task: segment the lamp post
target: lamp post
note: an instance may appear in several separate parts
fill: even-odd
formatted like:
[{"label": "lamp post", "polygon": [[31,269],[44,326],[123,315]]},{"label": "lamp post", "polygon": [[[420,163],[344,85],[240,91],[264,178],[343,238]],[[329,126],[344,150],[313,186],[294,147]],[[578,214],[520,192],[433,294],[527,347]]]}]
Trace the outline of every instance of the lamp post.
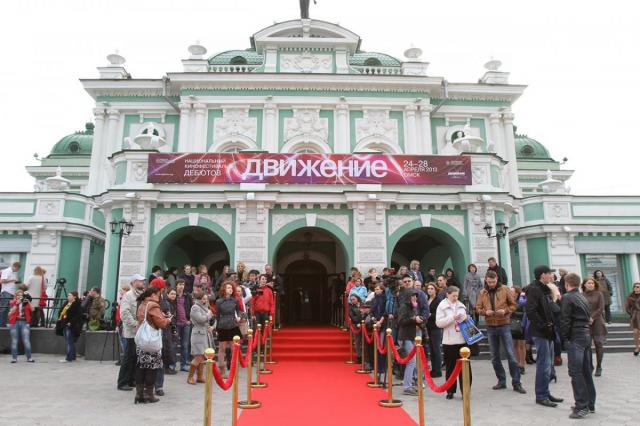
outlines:
[{"label": "lamp post", "polygon": [[486,233],[488,238],[496,238],[497,242],[497,246],[498,264],[502,267],[501,254],[501,247],[500,240],[504,238],[507,233],[508,227],[505,223],[501,222],[496,224],[496,231],[495,235],[492,235],[493,228],[488,222],[483,228]]},{"label": "lamp post", "polygon": [[117,298],[119,283],[119,276],[121,256],[122,245],[123,237],[126,235],[130,235],[134,227],[133,221],[127,221],[123,219],[117,221],[110,221],[110,228],[112,235],[119,235],[118,246],[118,255],[117,259],[115,284],[114,295],[114,304],[117,300]]}]

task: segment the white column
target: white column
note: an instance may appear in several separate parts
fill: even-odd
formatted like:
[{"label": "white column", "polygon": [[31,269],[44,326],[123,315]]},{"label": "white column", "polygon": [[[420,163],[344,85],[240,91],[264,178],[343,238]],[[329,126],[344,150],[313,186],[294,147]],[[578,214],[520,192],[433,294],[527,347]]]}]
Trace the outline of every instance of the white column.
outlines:
[{"label": "white column", "polygon": [[103,212],[105,217],[105,223],[106,229],[105,242],[103,262],[103,267],[101,289],[101,294],[110,299],[113,295],[107,295],[106,291],[107,292],[109,285],[108,281],[109,277],[109,259],[111,243],[111,236],[110,227],[109,223],[113,220],[112,213],[111,209],[107,208],[103,208]]},{"label": "white column", "polygon": [[187,152],[188,148],[189,140],[189,123],[191,103],[179,103],[180,113],[179,133],[178,146],[178,152]]},{"label": "white column", "polygon": [[405,154],[416,154],[416,109],[417,109],[415,105],[410,105],[405,107],[406,129]]},{"label": "white column", "polygon": [[104,128],[105,108],[94,108],[94,120],[95,124],[94,131],[90,164],[90,170],[94,171],[89,174],[89,180],[86,191],[87,195],[94,195],[99,193],[102,167],[100,167],[104,158]]},{"label": "white column", "polygon": [[634,253],[635,254],[629,254],[629,258],[631,269],[630,267],[631,279],[633,283],[638,282],[640,282],[640,273],[638,267],[638,255]]},{"label": "white column", "polygon": [[517,169],[517,162],[515,150],[515,141],[513,127],[514,114],[510,112],[506,112],[503,114],[504,128],[504,142],[506,157],[505,159],[509,162],[507,166],[509,171],[510,193],[516,197],[521,197],[521,191],[519,185]]},{"label": "white column", "polygon": [[262,137],[262,150],[272,153],[278,152],[277,127],[277,106],[273,103],[269,102],[264,105],[264,115],[265,119]]},{"label": "white column", "polygon": [[491,139],[495,146],[495,151],[500,157],[505,158],[505,148],[501,134],[500,127],[500,122],[501,114],[491,114],[490,119]]},{"label": "white column", "polygon": [[420,110],[419,115],[421,134],[421,138],[418,144],[417,153],[425,155],[433,155],[432,145],[431,124],[431,119],[430,115],[433,108],[433,106],[429,103],[424,102],[420,104]]},{"label": "white column", "polygon": [[118,110],[111,109],[106,112],[108,117],[107,124],[107,130],[105,140],[103,144],[103,149],[100,160],[102,165],[100,169],[100,185],[97,192],[101,192],[107,189],[110,184],[109,177],[111,174],[109,169],[111,165],[107,158],[122,147],[118,143],[117,131],[120,114]]},{"label": "white column", "polygon": [[90,240],[87,238],[82,238],[81,251],[79,262],[78,292],[80,294],[89,288],[95,287],[98,283],[87,283],[89,263],[90,247]]},{"label": "white column", "polygon": [[336,106],[337,114],[337,125],[335,142],[334,149],[334,153],[351,153],[349,135],[349,122],[348,118],[349,110],[347,103],[341,103]]},{"label": "white column", "polygon": [[194,104],[195,116],[195,129],[194,134],[192,140],[192,144],[189,150],[191,152],[206,152],[205,131],[205,118],[207,110],[206,105],[199,103]]}]

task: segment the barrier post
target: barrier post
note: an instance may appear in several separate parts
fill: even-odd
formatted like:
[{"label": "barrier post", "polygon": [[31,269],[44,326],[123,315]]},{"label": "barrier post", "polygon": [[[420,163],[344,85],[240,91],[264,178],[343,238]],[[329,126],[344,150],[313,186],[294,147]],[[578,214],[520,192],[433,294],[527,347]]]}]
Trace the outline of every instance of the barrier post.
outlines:
[{"label": "barrier post", "polygon": [[252,382],[252,387],[257,388],[262,388],[267,387],[268,384],[260,381],[261,367],[261,333],[262,325],[257,323],[258,334],[257,332],[257,353],[256,376],[256,382]]},{"label": "barrier post", "polygon": [[235,367],[235,371],[233,379],[232,402],[232,426],[236,426],[238,417],[238,386],[239,364],[239,356],[241,356],[240,343],[241,338],[238,336],[234,336],[233,339],[234,350],[239,352],[236,358]]},{"label": "barrier post", "polygon": [[374,388],[383,387],[378,381],[378,356],[377,343],[376,339],[379,334],[379,328],[378,324],[374,324],[374,358],[373,362],[374,366],[374,381],[366,383],[368,386]]},{"label": "barrier post", "polygon": [[[252,400],[252,366],[253,362],[252,357],[248,357],[247,366],[247,399],[242,401],[238,402],[238,407],[245,409],[251,409],[258,408],[261,406],[261,402]],[[248,333],[249,341],[249,345],[252,345],[253,330],[249,328]],[[248,352],[250,349],[248,346]]]},{"label": "barrier post", "polygon": [[418,402],[419,426],[424,426],[425,424],[424,412],[423,389],[423,375],[424,367],[422,364],[422,359],[418,352],[422,346],[422,337],[418,336],[415,337],[416,355],[417,379]]},{"label": "barrier post", "polygon": [[370,371],[365,370],[365,348],[366,344],[365,335],[365,322],[363,319],[360,324],[361,330],[361,365],[360,369],[356,370],[355,372],[359,374],[366,374]]},{"label": "barrier post", "polygon": [[470,399],[470,359],[469,359],[471,351],[468,347],[464,347],[460,349],[460,355],[462,359],[462,372],[463,376],[462,380],[463,406],[463,412],[464,426],[471,426]]},{"label": "barrier post", "polygon": [[353,354],[354,350],[353,348],[354,344],[353,339],[353,334],[349,327],[348,326],[347,331],[349,335],[349,345],[350,359],[345,363],[349,364],[353,364],[357,363],[353,360]]},{"label": "barrier post", "polygon": [[[272,374],[272,370],[271,370],[266,367],[267,363],[267,355],[269,340],[269,335],[265,334],[265,343],[263,353],[263,357],[262,368],[260,369],[260,373],[263,374]],[[270,329],[270,322],[271,321],[267,320],[265,322],[264,333],[271,332]]]},{"label": "barrier post", "polygon": [[270,364],[277,364],[277,362],[272,360],[272,352],[273,348],[272,347],[273,343],[272,341],[273,331],[274,331],[271,327],[269,330],[269,335],[267,336],[269,352],[269,360],[265,363]]},{"label": "barrier post", "polygon": [[341,329],[344,331],[349,331],[349,328],[347,322],[347,315],[346,309],[347,303],[347,297],[346,293],[341,294],[341,299],[342,303],[340,316],[341,318]]},{"label": "barrier post", "polygon": [[207,348],[204,353],[206,359],[205,363],[206,371],[205,390],[204,407],[204,426],[212,426],[212,407],[213,385],[213,374],[212,369],[214,361],[215,354],[215,350],[211,348]]},{"label": "barrier post", "polygon": [[392,331],[389,327],[386,329],[387,349],[387,369],[386,373],[387,383],[388,398],[385,400],[380,400],[379,403],[380,406],[388,408],[395,408],[403,406],[401,400],[393,399],[393,393],[392,389],[393,383],[392,360],[393,354],[393,350],[390,346],[391,342],[389,341]]}]

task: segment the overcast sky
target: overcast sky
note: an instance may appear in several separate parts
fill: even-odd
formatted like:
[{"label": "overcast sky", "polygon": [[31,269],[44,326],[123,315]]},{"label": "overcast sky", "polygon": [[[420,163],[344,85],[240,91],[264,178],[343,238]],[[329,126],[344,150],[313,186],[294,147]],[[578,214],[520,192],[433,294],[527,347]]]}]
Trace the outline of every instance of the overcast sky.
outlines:
[{"label": "overcast sky", "polygon": [[[453,82],[475,82],[484,73],[483,64],[493,56],[504,63],[502,70],[511,72],[510,83],[530,86],[514,106],[518,130],[544,143],[556,160],[568,156],[566,167],[577,171],[569,182],[574,194],[640,194],[638,180],[639,136],[635,123],[640,97],[638,81],[640,74],[640,16],[632,1],[524,1],[320,0],[311,7],[311,17],[338,23],[361,36],[363,50],[384,52],[400,58],[411,44],[424,50],[422,60],[430,62],[429,75],[442,76]],[[134,78],[159,78],[166,72],[182,71],[180,60],[188,57],[187,46],[198,40],[212,53],[249,46],[249,36],[270,24],[300,17],[297,0],[153,0],[74,0],[5,0],[0,3],[0,127],[3,148],[0,170],[0,191],[32,191],[33,181],[23,166],[37,164],[32,154],[47,155],[54,143],[92,119],[93,102],[77,79],[98,77],[96,67],[106,65],[106,55],[118,49],[127,61],[125,66]]]}]

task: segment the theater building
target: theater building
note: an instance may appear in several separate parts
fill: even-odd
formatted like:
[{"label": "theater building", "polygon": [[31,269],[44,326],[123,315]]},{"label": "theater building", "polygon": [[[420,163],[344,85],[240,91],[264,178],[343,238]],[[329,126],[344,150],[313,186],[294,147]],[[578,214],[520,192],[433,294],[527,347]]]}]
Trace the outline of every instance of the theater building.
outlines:
[{"label": "theater building", "polygon": [[[456,83],[430,74],[418,48],[407,50],[405,61],[374,51],[354,33],[338,25],[318,20],[298,19],[272,25],[252,35],[247,46],[208,56],[204,46],[192,45],[178,72],[159,70],[156,78],[138,79],[127,73],[122,55],[108,55],[109,64],[98,68],[98,78],[81,79],[87,94],[95,100],[94,124],[59,141],[39,165],[26,168],[36,181],[34,192],[0,194],[0,256],[5,264],[20,258],[28,271],[38,264],[48,269],[51,282],[64,276],[70,289],[101,285],[106,296],[112,298],[116,282],[125,282],[134,273],[148,274],[153,265],[205,264],[213,271],[240,261],[260,270],[268,262],[285,278],[285,291],[311,301],[315,313],[321,311],[328,283],[354,265],[363,268],[406,265],[416,257],[424,267],[453,268],[461,278],[472,261],[484,269],[488,258],[499,253],[512,283],[528,283],[538,263],[585,273],[601,268],[615,284],[615,308],[619,310],[624,296],[638,277],[640,245],[640,197],[592,197],[571,195],[567,183],[573,172],[562,169],[540,142],[515,132],[512,106],[525,91],[525,86],[512,84],[497,60],[488,62],[477,83]],[[215,158],[253,158],[252,179],[191,179],[203,175],[192,171],[171,182],[154,179],[150,159]],[[466,163],[460,172],[466,178],[455,180],[455,171],[441,182],[399,181],[370,162],[363,172],[367,159],[379,159],[391,167],[420,172],[461,158]],[[133,223],[132,233],[123,238],[119,274],[116,278],[119,236],[112,234],[108,223],[124,219]],[[505,239],[488,238],[484,227],[503,223],[509,226]],[[294,164],[278,162],[278,170],[259,159],[304,159]],[[309,165],[304,158],[330,159],[334,165]],[[337,179],[336,166],[345,174],[357,174],[368,179]],[[263,181],[267,174],[279,174],[277,181]],[[334,163],[342,157],[357,163]],[[288,180],[283,166],[296,177]]]}]

